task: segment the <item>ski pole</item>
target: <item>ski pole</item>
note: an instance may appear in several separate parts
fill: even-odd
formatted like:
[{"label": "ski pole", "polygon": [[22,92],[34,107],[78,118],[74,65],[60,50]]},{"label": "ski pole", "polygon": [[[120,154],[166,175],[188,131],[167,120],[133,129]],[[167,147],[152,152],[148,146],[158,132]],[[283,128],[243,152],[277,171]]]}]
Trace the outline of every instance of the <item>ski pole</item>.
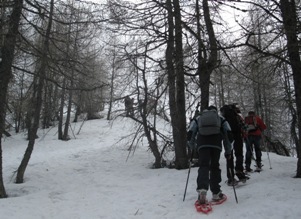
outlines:
[{"label": "ski pole", "polygon": [[[231,176],[233,184],[232,182],[232,184],[235,197],[236,202],[238,205],[238,200],[235,187],[234,182],[235,178],[234,180],[234,176],[231,170],[231,168],[229,168],[229,172]],[[227,161],[228,163],[228,160]]]},{"label": "ski pole", "polygon": [[[232,184],[233,188],[236,201],[236,203],[238,203],[237,194],[236,196],[235,184],[234,186],[235,182],[234,175],[234,171],[233,167],[231,168],[232,165],[230,165],[230,160],[233,158],[228,159],[226,158],[227,165],[228,169],[228,171],[232,180]],[[233,153],[230,155],[233,156]]]},{"label": "ski pole", "polygon": [[186,182],[185,191],[184,189],[183,203],[185,201],[186,193],[189,179],[191,167],[191,165],[193,157],[193,149],[191,152],[191,157],[189,163],[189,169]]},{"label": "ski pole", "polygon": [[272,168],[271,163],[268,150],[267,143],[264,135],[262,132],[262,136],[266,150],[269,162],[270,168],[271,170]]}]

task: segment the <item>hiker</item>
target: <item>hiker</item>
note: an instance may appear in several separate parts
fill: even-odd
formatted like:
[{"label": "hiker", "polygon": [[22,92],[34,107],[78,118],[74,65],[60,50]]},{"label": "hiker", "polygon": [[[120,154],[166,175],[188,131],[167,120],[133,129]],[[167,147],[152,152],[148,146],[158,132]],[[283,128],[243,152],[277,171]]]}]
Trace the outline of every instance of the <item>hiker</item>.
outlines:
[{"label": "hiker", "polygon": [[126,116],[133,116],[134,114],[134,107],[133,109],[134,102],[134,98],[130,98],[129,94],[128,96],[126,96],[124,101],[125,105]]},{"label": "hiker", "polygon": [[266,126],[262,119],[257,115],[256,115],[254,111],[249,111],[247,117],[245,117],[245,122],[247,127],[246,148],[246,154],[245,167],[247,172],[249,172],[253,171],[251,168],[251,162],[253,155],[253,147],[254,145],[256,160],[256,164],[257,170],[261,170],[262,165],[261,160],[262,153],[261,152],[260,145],[262,136],[262,131],[266,129]]},{"label": "hiker", "polygon": [[[222,117],[218,115],[217,108],[214,106],[210,106],[205,110],[195,119],[193,119],[190,125],[187,137],[189,146],[193,147],[196,145],[199,156],[199,165],[197,181],[198,202],[201,204],[205,204],[207,201],[206,195],[209,188],[209,186],[212,193],[212,201],[216,201],[225,200],[226,196],[222,192],[220,188],[221,176],[221,171],[219,167],[220,166],[219,162],[222,149],[222,140],[224,146],[226,159],[230,159],[231,155],[232,146],[228,137],[228,133],[231,129],[227,121]],[[196,144],[194,144],[195,139],[194,136],[196,136]]]},{"label": "hiker", "polygon": [[[231,128],[233,139],[234,141],[232,154],[231,159],[227,160],[227,179],[228,177],[227,184],[230,186],[237,185],[238,181],[234,178],[235,174],[239,180],[239,181],[246,182],[246,180],[250,178],[246,176],[244,172],[243,162],[244,160],[243,149],[244,127],[245,127],[244,123],[244,119],[241,114],[239,107],[235,104],[231,104],[229,105],[225,105],[220,109],[222,116],[226,119],[229,124]],[[234,163],[234,159],[233,152],[234,150],[235,160],[235,166]]]}]

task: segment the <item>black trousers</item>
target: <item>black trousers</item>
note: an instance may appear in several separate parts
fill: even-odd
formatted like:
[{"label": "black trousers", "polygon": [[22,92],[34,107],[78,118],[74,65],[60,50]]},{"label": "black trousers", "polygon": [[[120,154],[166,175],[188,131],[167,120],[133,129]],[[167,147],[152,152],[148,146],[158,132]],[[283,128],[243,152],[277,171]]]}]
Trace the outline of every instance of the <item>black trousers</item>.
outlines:
[{"label": "black trousers", "polygon": [[220,159],[221,150],[220,150],[216,148],[207,147],[205,148],[200,148],[198,152],[199,152],[199,165],[197,181],[197,189],[203,189],[208,190],[210,186],[210,189],[213,194],[216,194],[220,191],[221,173],[219,161]]},{"label": "black trousers", "polygon": [[[227,160],[227,175],[228,179],[232,179],[231,175],[232,174],[233,178],[235,173],[234,170],[238,172],[243,172],[243,163],[244,159],[243,150],[243,139],[241,133],[233,133],[234,145],[233,147],[234,151],[234,156],[233,157],[233,152],[230,160]],[[235,155],[235,167],[234,164],[234,157]],[[230,172],[231,170],[231,173]]]},{"label": "black trousers", "polygon": [[253,151],[253,146],[254,146],[256,158],[257,165],[259,165],[261,164],[261,160],[262,154],[260,147],[261,141],[261,136],[249,135],[246,142],[246,162],[245,160],[246,167],[250,168]]}]

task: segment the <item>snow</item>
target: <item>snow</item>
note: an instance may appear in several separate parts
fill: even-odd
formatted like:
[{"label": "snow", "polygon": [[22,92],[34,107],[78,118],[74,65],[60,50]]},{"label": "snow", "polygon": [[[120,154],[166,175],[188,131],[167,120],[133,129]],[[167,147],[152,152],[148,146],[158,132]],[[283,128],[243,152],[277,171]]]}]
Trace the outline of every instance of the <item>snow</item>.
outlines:
[{"label": "snow", "polygon": [[[68,219],[130,219],[134,218],[151,219],[194,219],[203,217],[231,219],[238,218],[278,219],[289,218],[301,218],[301,211],[300,207],[301,199],[300,193],[301,189],[300,179],[293,178],[297,164],[297,158],[279,156],[273,153],[269,153],[272,170],[270,166],[267,153],[263,151],[263,158],[264,170],[260,173],[252,173],[251,178],[246,184],[236,188],[238,203],[236,203],[233,188],[225,185],[226,175],[225,158],[220,159],[223,180],[221,184],[223,192],[228,196],[228,200],[220,206],[213,206],[213,212],[207,215],[203,215],[195,211],[194,204],[197,197],[196,188],[197,166],[191,169],[185,202],[183,197],[188,170],[163,169],[151,169],[150,167],[154,159],[146,145],[140,145],[136,148],[135,153],[129,155],[128,146],[126,140],[120,141],[121,137],[127,136],[134,128],[133,122],[128,118],[118,118],[113,123],[103,119],[98,120],[86,121],[80,130],[81,122],[72,124],[73,133],[70,141],[58,141],[56,128],[40,131],[31,159],[25,173],[24,184],[14,184],[15,174],[27,146],[24,134],[20,134],[4,139],[3,144],[3,174],[6,191],[9,197],[4,199],[0,199],[0,214],[2,219]],[[210,192],[207,198],[211,198]]]}]

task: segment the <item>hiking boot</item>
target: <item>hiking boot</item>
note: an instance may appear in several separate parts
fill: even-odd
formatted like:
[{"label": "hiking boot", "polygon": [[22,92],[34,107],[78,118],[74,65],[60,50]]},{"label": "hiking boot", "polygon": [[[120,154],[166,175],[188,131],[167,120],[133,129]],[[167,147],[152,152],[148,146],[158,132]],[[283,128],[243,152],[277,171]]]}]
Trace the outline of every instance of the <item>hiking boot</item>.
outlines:
[{"label": "hiking boot", "polygon": [[227,182],[226,182],[228,186],[235,186],[239,183],[238,182],[236,179],[232,180],[233,179],[228,179]]},{"label": "hiking boot", "polygon": [[217,194],[213,194],[212,197],[212,201],[216,202],[226,199],[226,197],[222,192],[222,191],[218,192]]},{"label": "hiking boot", "polygon": [[246,180],[250,179],[249,178],[249,177],[245,175],[245,173],[241,171],[237,171],[236,174],[237,178],[238,176],[239,181],[246,182]]},{"label": "hiking boot", "polygon": [[199,189],[198,191],[197,189],[198,195],[198,200],[199,204],[206,204],[207,202],[206,196],[207,194],[207,190],[203,189]]},{"label": "hiking boot", "polygon": [[255,172],[259,172],[262,171],[262,166],[263,166],[261,163],[257,163],[256,167]]},{"label": "hiking boot", "polygon": [[252,172],[254,170],[249,167],[247,167],[245,168],[246,172]]},{"label": "hiking boot", "polygon": [[262,166],[261,162],[257,162],[256,165],[257,169],[261,169],[263,165]]}]

